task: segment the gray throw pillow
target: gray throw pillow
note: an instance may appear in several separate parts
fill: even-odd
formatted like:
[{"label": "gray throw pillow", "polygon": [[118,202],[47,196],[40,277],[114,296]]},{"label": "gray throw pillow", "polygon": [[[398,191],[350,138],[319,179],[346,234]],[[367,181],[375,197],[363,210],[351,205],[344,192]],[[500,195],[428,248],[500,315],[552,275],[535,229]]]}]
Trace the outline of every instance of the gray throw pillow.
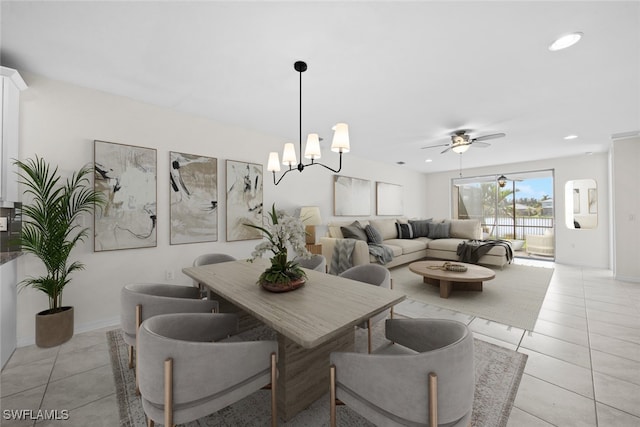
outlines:
[{"label": "gray throw pillow", "polygon": [[413,229],[414,237],[428,237],[429,231],[429,225],[432,221],[432,219],[425,220],[408,220]]},{"label": "gray throw pillow", "polygon": [[410,239],[414,238],[413,228],[412,228],[411,224],[396,223],[396,226],[398,234],[398,238],[401,239]]},{"label": "gray throw pillow", "polygon": [[354,221],[353,223],[348,226],[341,226],[340,228],[342,232],[344,238],[350,238],[360,240],[367,242],[367,236],[364,230],[358,221]]},{"label": "gray throw pillow", "polygon": [[364,229],[370,243],[381,244],[383,241],[381,235],[378,230],[374,227],[370,225],[366,225]]},{"label": "gray throw pillow", "polygon": [[450,238],[450,223],[447,222],[443,223],[433,223],[433,222],[429,224],[429,232],[428,237],[433,239],[446,238]]}]

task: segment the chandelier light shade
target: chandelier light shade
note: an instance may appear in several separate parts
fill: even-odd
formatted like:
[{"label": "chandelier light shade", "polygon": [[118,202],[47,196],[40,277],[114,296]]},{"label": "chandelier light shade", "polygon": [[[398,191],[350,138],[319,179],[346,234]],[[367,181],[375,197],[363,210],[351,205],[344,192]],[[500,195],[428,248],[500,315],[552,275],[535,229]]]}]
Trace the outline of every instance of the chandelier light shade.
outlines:
[{"label": "chandelier light shade", "polygon": [[331,151],[341,153],[347,153],[350,151],[350,147],[348,129],[348,125],[344,123],[338,123],[333,127],[334,133],[333,139],[331,147]]},{"label": "chandelier light shade", "polygon": [[316,160],[321,158],[321,153],[320,146],[319,135],[315,133],[308,134],[307,142],[305,148],[305,158],[307,159]]},{"label": "chandelier light shade", "polygon": [[268,171],[273,171],[278,172],[282,169],[280,169],[280,164],[277,152],[271,152],[269,155],[267,167]]},{"label": "chandelier light shade", "polygon": [[501,175],[498,179],[497,181],[500,188],[501,186],[501,188],[505,187],[507,180],[507,178],[503,175]]},{"label": "chandelier light shade", "polygon": [[[302,150],[302,73],[307,70],[307,64],[301,60],[294,63],[294,69],[299,73],[300,83],[300,92],[299,103],[300,111],[299,118],[299,146],[300,160],[298,163],[294,143],[288,143],[285,144],[282,156],[282,164],[288,167],[280,177],[276,180],[276,172],[280,172],[280,162],[277,152],[271,152],[268,159],[267,170],[273,173],[273,180],[275,185],[278,185],[285,175],[296,169],[301,172],[307,167],[315,165],[320,165],[331,171],[336,173],[340,171],[342,167],[342,154],[350,152],[348,125],[344,123],[338,123],[333,128],[334,133],[331,147],[331,151],[339,153],[339,164],[337,170],[316,161],[321,158],[320,139],[318,133],[312,133],[308,135],[304,153]],[[310,160],[310,163],[303,164],[303,157]]]},{"label": "chandelier light shade", "polygon": [[291,167],[297,164],[297,162],[294,144],[292,143],[286,143],[284,147],[283,154],[282,158],[283,157],[282,161],[283,165]]}]

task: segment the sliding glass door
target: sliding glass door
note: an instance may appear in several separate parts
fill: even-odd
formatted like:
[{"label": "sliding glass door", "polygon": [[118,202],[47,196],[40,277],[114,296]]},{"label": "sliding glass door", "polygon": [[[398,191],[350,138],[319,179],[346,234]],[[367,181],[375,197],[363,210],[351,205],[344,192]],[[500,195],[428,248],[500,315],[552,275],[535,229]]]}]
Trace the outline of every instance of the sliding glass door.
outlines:
[{"label": "sliding glass door", "polygon": [[453,179],[453,217],[463,219],[477,219],[482,223],[484,239],[507,239],[513,241],[514,250],[526,250],[525,243],[528,236],[553,234],[554,224],[553,181],[553,170],[513,173],[506,175],[493,175]]}]

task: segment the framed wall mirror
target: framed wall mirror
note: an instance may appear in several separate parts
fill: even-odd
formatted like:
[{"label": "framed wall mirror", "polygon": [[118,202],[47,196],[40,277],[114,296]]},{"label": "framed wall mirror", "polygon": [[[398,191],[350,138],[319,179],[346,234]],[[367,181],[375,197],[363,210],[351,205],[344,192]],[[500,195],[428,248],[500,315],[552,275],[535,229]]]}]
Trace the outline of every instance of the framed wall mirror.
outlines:
[{"label": "framed wall mirror", "polygon": [[598,219],[598,195],[596,182],[592,179],[580,179],[568,181],[565,185],[565,223],[568,229],[593,229],[597,227]]}]

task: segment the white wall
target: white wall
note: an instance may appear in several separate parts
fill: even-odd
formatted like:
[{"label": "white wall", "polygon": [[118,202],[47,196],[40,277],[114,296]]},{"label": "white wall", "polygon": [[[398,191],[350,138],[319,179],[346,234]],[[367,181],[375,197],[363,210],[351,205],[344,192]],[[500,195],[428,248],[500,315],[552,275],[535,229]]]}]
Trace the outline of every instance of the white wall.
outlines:
[{"label": "white wall", "polygon": [[[503,174],[507,176],[512,173],[554,169],[555,230],[556,242],[555,260],[559,263],[586,266],[597,268],[610,268],[609,255],[609,236],[610,232],[609,205],[610,204],[608,170],[608,157],[606,153],[598,153],[588,156],[570,157],[463,170],[463,177],[469,177],[493,174]],[[564,219],[565,194],[564,187],[568,180],[592,178],[596,181],[598,192],[598,226],[594,229],[567,229]],[[458,170],[444,173],[428,174],[426,191],[429,196],[428,216],[440,218],[451,216],[451,195],[452,179],[460,177]]]},{"label": "white wall", "polygon": [[614,271],[616,279],[640,282],[640,171],[638,167],[640,163],[640,138],[635,138],[614,141],[612,151],[613,210],[614,222],[615,226],[613,236],[615,257],[614,262]]},{"label": "white wall", "polygon": [[[225,243],[225,218],[224,173],[226,159],[265,164],[264,200],[266,208],[275,202],[277,207],[291,211],[304,205],[319,205],[324,223],[333,219],[333,173],[317,166],[300,173],[292,172],[276,188],[265,170],[268,151],[281,151],[283,139],[145,104],[121,97],[24,73],[29,88],[21,95],[20,158],[25,159],[37,154],[53,164],[58,164],[63,174],[69,175],[83,165],[93,161],[93,143],[95,139],[157,149],[158,167],[158,201],[157,247],[94,253],[92,238],[73,253],[73,257],[86,265],[86,270],[75,273],[64,294],[64,304],[75,306],[77,331],[118,323],[119,319],[119,291],[124,284],[136,281],[149,282],[154,281],[165,282],[166,270],[175,270],[175,283],[188,285],[192,282],[180,272],[183,267],[190,266],[195,257],[206,252],[224,252],[240,258],[248,257],[258,240]],[[219,242],[178,245],[169,245],[169,150],[218,158],[219,213]],[[425,175],[392,166],[355,158],[346,153],[341,175],[371,180],[371,213],[375,215],[375,180],[403,185],[405,216],[420,217],[426,215]],[[26,345],[34,342],[34,315],[48,307],[46,295],[25,288],[18,296],[18,345]],[[36,259],[28,255],[18,259],[18,278],[39,274],[43,269]],[[322,159],[332,166],[337,165],[337,155],[326,151]],[[292,121],[292,126],[296,126],[296,117],[282,119]],[[351,145],[365,143],[353,139]],[[92,224],[92,218],[86,217],[86,224]]]}]

